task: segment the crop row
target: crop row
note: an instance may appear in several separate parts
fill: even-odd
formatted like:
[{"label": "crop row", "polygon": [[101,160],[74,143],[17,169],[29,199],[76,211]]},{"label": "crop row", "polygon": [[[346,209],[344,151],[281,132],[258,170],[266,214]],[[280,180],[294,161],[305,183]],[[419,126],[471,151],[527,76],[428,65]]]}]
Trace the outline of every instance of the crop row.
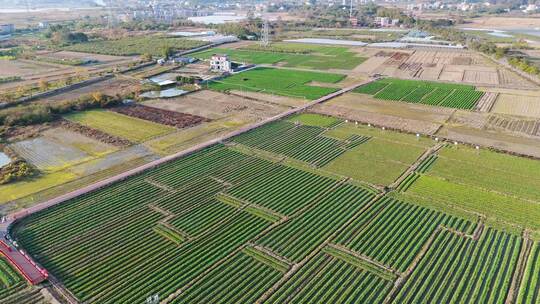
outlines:
[{"label": "crop row", "polygon": [[16,293],[22,289],[26,287],[25,281],[23,279],[9,263],[6,259],[0,257],[0,302],[1,302]]},{"label": "crop row", "polygon": [[350,137],[345,140],[339,140],[322,135],[326,129],[321,127],[307,126],[302,125],[298,126],[285,121],[279,121],[265,128],[261,128],[248,133],[235,139],[235,141],[246,145],[306,162],[317,167],[322,167],[338,157],[345,152],[367,141],[369,137],[356,135]]},{"label": "crop row", "polygon": [[172,301],[172,303],[254,303],[257,298],[267,289],[281,277],[281,272],[259,261],[243,252],[239,252],[218,267],[214,269]]},{"label": "crop row", "polygon": [[355,251],[370,257],[392,268],[403,271],[408,267],[424,244],[439,225],[445,225],[461,231],[471,231],[474,227],[473,223],[432,210],[400,201],[387,198],[378,204],[384,204],[384,208],[365,226],[362,221],[358,221],[350,227],[355,233],[344,232],[348,235],[348,240],[341,239],[339,243]]},{"label": "crop row", "polygon": [[532,247],[531,251],[528,258],[526,267],[519,291],[516,304],[535,304],[540,303],[540,242],[535,242]]},{"label": "crop row", "polygon": [[351,185],[350,184],[341,185],[330,193],[321,198],[316,205],[298,217],[293,218],[292,220],[272,231],[257,242],[258,243],[291,260],[297,262],[301,260],[310,252],[317,247],[331,234],[337,230],[351,218],[374,197],[374,192]]},{"label": "crop row", "polygon": [[373,95],[375,98],[387,100],[401,101],[454,108],[465,109],[472,109],[484,93],[476,90],[472,86],[452,84],[429,82],[410,80],[388,79],[384,79],[370,83],[355,89],[355,92]]},{"label": "crop row", "polygon": [[325,253],[320,253],[306,264],[271,296],[265,303],[305,303],[309,302],[324,303],[382,303],[386,295],[390,290],[392,286],[392,282],[383,279],[361,268],[356,267],[332,256]]},{"label": "crop row", "polygon": [[338,181],[301,170],[285,166],[281,166],[266,174],[255,178],[241,185],[233,187],[226,192],[232,196],[270,209],[281,214],[290,215],[309,204],[313,199],[329,190]]},{"label": "crop row", "polygon": [[470,238],[465,238],[444,230],[438,234],[428,251],[398,293],[395,299],[394,303],[505,303],[517,262],[520,250],[521,242],[519,237],[488,229],[477,242]]}]

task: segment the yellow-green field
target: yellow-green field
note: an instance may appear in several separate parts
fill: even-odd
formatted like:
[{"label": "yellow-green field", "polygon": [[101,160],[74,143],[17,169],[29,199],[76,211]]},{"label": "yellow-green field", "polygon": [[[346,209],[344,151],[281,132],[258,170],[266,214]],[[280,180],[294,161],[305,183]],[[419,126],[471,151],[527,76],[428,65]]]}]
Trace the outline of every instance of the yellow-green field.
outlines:
[{"label": "yellow-green field", "polygon": [[102,110],[91,110],[93,111],[88,111],[67,115],[66,118],[77,123],[99,130],[112,135],[127,139],[134,142],[143,142],[152,138],[174,132],[176,129],[172,127],[166,126],[116,113]]}]

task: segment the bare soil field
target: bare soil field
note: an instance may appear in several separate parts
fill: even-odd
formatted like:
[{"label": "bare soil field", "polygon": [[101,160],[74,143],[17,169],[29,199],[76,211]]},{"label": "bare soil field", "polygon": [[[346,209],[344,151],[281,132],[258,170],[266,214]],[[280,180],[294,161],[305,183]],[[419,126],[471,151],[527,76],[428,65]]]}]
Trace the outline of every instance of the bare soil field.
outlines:
[{"label": "bare soil field", "polygon": [[[248,99],[252,99],[266,103],[275,104],[281,106],[291,107],[295,107],[303,105],[306,103],[304,99],[300,99],[284,96],[275,95],[256,92],[246,91],[232,90],[228,92],[239,97]],[[347,78],[341,82],[346,82],[348,78]]]},{"label": "bare soil field", "polygon": [[498,93],[492,92],[486,92],[481,98],[478,102],[476,106],[476,110],[482,112],[490,112],[494,105],[498,97]]},{"label": "bare soil field", "polygon": [[467,23],[463,24],[462,27],[473,28],[485,28],[496,29],[519,28],[531,28],[540,27],[540,18],[512,17],[496,17],[486,16],[467,20]]},{"label": "bare soil field", "polygon": [[57,65],[39,62],[26,60],[0,60],[0,63],[2,67],[0,70],[0,77],[17,76],[21,77],[25,77],[39,74],[48,72],[57,71],[60,69]]},{"label": "bare soil field", "polygon": [[129,105],[116,107],[109,110],[126,115],[162,124],[173,126],[180,129],[196,125],[200,123],[209,121],[209,119],[199,116],[172,111],[154,107],[134,104],[135,105]]},{"label": "bare soil field", "polygon": [[258,121],[264,118],[275,115],[286,110],[288,107],[253,100],[223,93],[205,90],[179,97],[167,99],[159,99],[147,101],[144,104],[151,107],[159,108],[204,117],[210,119],[219,119],[234,116],[239,116],[252,121]]},{"label": "bare soil field", "polygon": [[39,22],[44,21],[54,22],[70,20],[80,20],[87,16],[99,17],[101,15],[105,13],[103,9],[99,7],[95,8],[75,9],[64,10],[54,9],[38,10],[34,10],[9,13],[0,13],[0,23],[13,23],[16,27],[23,28],[29,25],[36,26]]},{"label": "bare soil field", "polygon": [[540,157],[540,142],[538,139],[516,136],[513,134],[509,134],[504,131],[496,130],[485,130],[464,126],[457,126],[445,125],[436,133],[440,136],[455,141],[471,144],[475,144],[502,150],[509,151],[525,155],[536,157]]},{"label": "bare soil field", "polygon": [[67,130],[70,130],[96,140],[103,143],[119,147],[128,146],[132,144],[129,140],[114,136],[103,132],[99,130],[88,127],[68,120],[62,119],[58,125]]},{"label": "bare soil field", "polygon": [[473,85],[496,86],[502,86],[510,88],[534,88],[535,86],[528,81],[526,81],[516,74],[502,67],[498,67],[493,63],[476,53],[466,50],[455,49],[444,50],[433,48],[429,49],[423,48],[406,51],[380,50],[375,52],[365,61],[353,70],[353,73],[362,74],[379,74],[391,77],[453,82],[468,83]]},{"label": "bare soil field", "polygon": [[527,117],[540,118],[540,96],[533,96],[509,94],[505,93],[501,93],[497,99],[494,106],[492,110],[493,113],[507,114],[512,115],[523,116]]},{"label": "bare soil field", "polygon": [[381,100],[377,100],[367,96],[354,93],[349,93],[334,99],[328,102],[315,107],[313,110],[318,113],[336,115],[342,118],[348,119],[390,128],[398,129],[410,132],[417,132],[427,134],[433,134],[450,116],[453,112],[453,109],[436,108],[427,108],[420,105],[410,104],[402,104],[396,105],[396,103]]},{"label": "bare soil field", "polygon": [[117,94],[126,94],[134,90],[140,83],[136,80],[131,79],[124,77],[115,77],[117,78],[112,78],[80,88],[56,95],[37,100],[32,102],[38,102],[53,103],[60,102],[66,100],[72,100],[86,94],[90,94],[94,92],[99,92],[103,94],[108,95],[114,96]]},{"label": "bare soil field", "polygon": [[89,59],[97,61],[99,63],[109,63],[113,62],[130,61],[134,59],[132,57],[122,56],[117,56],[105,55],[89,53],[78,52],[68,51],[60,51],[54,52],[47,51],[43,52],[38,52],[37,55],[41,57],[46,57],[60,60],[64,59],[71,60],[82,59],[80,60]]},{"label": "bare soil field", "polygon": [[487,120],[486,127],[487,129],[504,130],[514,133],[517,133],[521,135],[537,137],[538,139],[540,136],[540,120],[536,119],[529,119],[517,118],[513,116],[501,115],[490,115]]}]

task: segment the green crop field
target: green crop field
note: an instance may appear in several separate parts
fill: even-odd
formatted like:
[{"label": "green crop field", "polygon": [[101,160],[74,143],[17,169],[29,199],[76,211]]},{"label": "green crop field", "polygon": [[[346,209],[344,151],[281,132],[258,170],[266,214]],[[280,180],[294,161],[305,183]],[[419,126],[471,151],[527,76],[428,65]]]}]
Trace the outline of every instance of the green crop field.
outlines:
[{"label": "green crop field", "polygon": [[142,142],[158,136],[164,135],[175,131],[175,128],[128,116],[108,111],[98,110],[93,110],[67,115],[65,118],[75,122],[104,132],[116,136],[127,139],[134,142]]},{"label": "green crop field", "polygon": [[32,304],[43,303],[44,300],[42,295],[37,288],[33,288],[28,285],[25,280],[11,265],[7,260],[0,255],[0,302],[4,304]]},{"label": "green crop field", "polygon": [[174,38],[162,36],[140,36],[136,37],[128,37],[115,40],[104,40],[92,41],[71,45],[65,48],[66,50],[82,52],[93,53],[108,55],[125,56],[146,54],[150,54],[157,57],[159,56],[163,56],[163,50],[167,47],[169,47],[176,51],[193,49],[207,44],[207,42],[192,40],[181,38]]},{"label": "green crop field", "polygon": [[540,235],[540,222],[536,219],[540,218],[540,197],[538,191],[540,187],[540,163],[534,160],[507,155],[486,150],[477,151],[467,147],[446,147],[439,152],[436,158],[431,160],[427,167],[422,168],[421,173],[414,176],[415,181],[408,185],[403,193],[404,196],[412,197],[418,202],[430,207],[456,214],[468,213],[473,214],[482,214],[491,225],[510,231],[514,231],[518,228],[527,228]]},{"label": "green crop field", "polygon": [[362,63],[366,58],[357,56],[357,54],[344,47],[335,47],[300,44],[276,43],[266,48],[256,45],[252,45],[244,48],[238,49],[216,48],[196,53],[192,56],[202,59],[208,59],[214,54],[228,54],[233,61],[257,64],[275,64],[279,63],[286,67],[290,67],[322,70],[337,69],[350,70]]},{"label": "green crop field", "polygon": [[[422,152],[433,146],[433,140],[347,123],[335,118],[310,114],[303,114],[276,121],[217,144],[33,214],[15,223],[11,232],[18,243],[65,286],[82,303],[142,303],[157,294],[160,302],[175,303],[498,303],[538,304],[540,249],[535,229],[540,225],[540,217],[533,208],[524,212],[520,204],[528,203],[536,207],[533,181],[505,186],[498,180],[535,179],[536,161],[482,150],[478,154],[463,147],[444,148],[424,159],[396,189],[370,186],[372,175],[359,173],[353,178],[326,169],[349,152],[375,141],[375,147],[354,155],[367,161],[360,165],[348,157],[348,166],[359,171],[377,170],[379,164],[392,160],[411,166]],[[471,172],[489,180],[474,183],[469,176]],[[447,160],[468,165],[448,169]],[[499,223],[504,211],[508,222]],[[506,199],[498,202],[497,195]]]},{"label": "green crop field", "polygon": [[462,109],[473,109],[479,99],[483,96],[483,92],[475,90],[473,86],[458,84],[439,83],[427,81],[407,80],[388,78],[376,81],[362,86],[354,90],[354,92],[372,95],[378,99],[394,101],[401,101],[411,103],[416,103]]},{"label": "green crop field", "polygon": [[343,79],[345,75],[302,71],[270,68],[258,68],[240,73],[211,83],[210,88],[215,90],[222,91],[236,90],[245,91],[252,91],[298,98],[304,98],[309,100],[313,100],[337,91],[339,88],[318,87],[309,83],[313,81],[327,83],[331,84],[336,83]]}]

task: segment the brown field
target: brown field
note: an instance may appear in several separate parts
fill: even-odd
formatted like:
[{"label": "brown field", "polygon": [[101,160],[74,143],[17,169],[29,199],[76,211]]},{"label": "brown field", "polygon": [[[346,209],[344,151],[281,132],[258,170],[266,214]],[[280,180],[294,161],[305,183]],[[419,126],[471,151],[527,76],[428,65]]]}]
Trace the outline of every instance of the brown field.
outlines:
[{"label": "brown field", "polygon": [[61,70],[62,68],[69,69],[64,66],[64,67],[53,64],[39,62],[27,60],[0,60],[0,63],[2,67],[0,70],[0,77],[17,76],[22,77],[26,77],[36,75],[43,73],[51,72]]},{"label": "brown field", "polygon": [[84,9],[80,9],[60,10],[56,9],[38,10],[30,10],[30,12],[25,11],[13,13],[0,13],[0,23],[14,23],[16,27],[24,28],[29,25],[36,26],[39,22],[44,21],[55,22],[69,20],[80,20],[86,16],[98,17],[106,12],[101,8],[86,8]]},{"label": "brown field", "polygon": [[540,27],[540,19],[537,17],[535,18],[531,16],[531,18],[523,17],[481,17],[467,20],[467,24],[466,22],[462,27],[483,28],[497,29],[514,28],[521,28]]},{"label": "brown field", "polygon": [[233,116],[238,116],[251,121],[257,121],[266,117],[272,116],[286,110],[287,107],[244,98],[228,94],[206,90],[203,90],[183,96],[169,99],[159,99],[147,101],[144,104],[148,106],[173,111],[195,115],[211,119],[221,119]]},{"label": "brown field", "polygon": [[314,111],[320,113],[333,115],[352,120],[356,120],[365,123],[370,123],[375,125],[398,129],[410,132],[417,132],[427,134],[434,134],[437,130],[452,114],[453,110],[441,108],[431,108],[420,105],[401,103],[397,104],[389,101],[377,100],[362,94],[350,93],[334,99],[328,102],[315,107]]},{"label": "brown field", "polygon": [[507,114],[512,115],[531,117],[536,118],[540,118],[540,96],[533,96],[509,94],[505,93],[501,93],[498,98],[492,110],[493,113]]},{"label": "brown field", "polygon": [[132,57],[122,56],[117,56],[105,55],[89,53],[78,52],[68,51],[64,51],[52,52],[46,51],[44,52],[38,52],[37,55],[41,57],[45,57],[62,60],[63,59],[71,60],[78,59],[90,59],[98,61],[100,63],[107,63],[123,61],[132,61],[133,59]]},{"label": "brown field", "polygon": [[475,109],[478,111],[483,112],[490,112],[494,105],[498,97],[498,93],[490,92],[486,92],[481,98],[478,102]]},{"label": "brown field", "polygon": [[193,126],[203,122],[209,121],[208,119],[198,116],[158,108],[135,104],[129,105],[112,108],[111,111],[157,123],[173,126],[180,129]]},{"label": "brown field", "polygon": [[63,93],[53,96],[37,100],[36,102],[40,102],[53,103],[60,102],[66,100],[72,100],[77,98],[85,94],[90,94],[94,92],[101,92],[102,94],[109,95],[113,96],[117,94],[124,94],[133,91],[135,87],[139,85],[138,81],[120,76],[120,77],[113,78],[96,83],[80,88]]},{"label": "brown field", "polygon": [[381,50],[373,49],[370,57],[351,72],[358,74],[379,74],[391,77],[453,82],[466,83],[474,85],[495,86],[501,86],[511,88],[534,88],[534,85],[512,72],[496,65],[479,54],[467,50],[451,49],[422,48],[411,50]]},{"label": "brown field", "polygon": [[521,135],[527,135],[531,136],[540,137],[540,120],[536,119],[527,119],[517,118],[512,116],[500,115],[490,115],[487,120],[486,127],[488,129],[499,129],[517,133]]}]

